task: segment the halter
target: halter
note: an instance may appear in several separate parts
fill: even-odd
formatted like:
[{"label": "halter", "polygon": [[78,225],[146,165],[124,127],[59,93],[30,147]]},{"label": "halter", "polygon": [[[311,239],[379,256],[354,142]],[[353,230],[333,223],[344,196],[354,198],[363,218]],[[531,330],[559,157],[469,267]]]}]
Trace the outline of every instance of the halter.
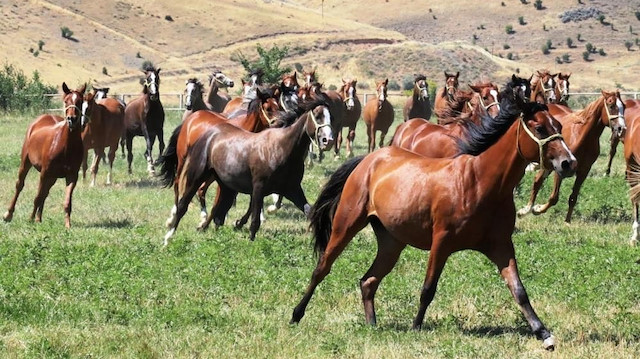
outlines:
[{"label": "halter", "polygon": [[331,127],[330,123],[319,124],[313,112],[314,111],[310,109],[309,114],[313,123],[315,127],[315,136],[313,137],[307,134],[311,140],[311,142],[315,148],[319,150],[320,152],[319,143],[319,133],[321,128],[326,127]]},{"label": "halter", "polygon": [[[69,105],[65,107],[63,111],[66,113],[67,110],[71,108],[74,108],[78,114],[79,113],[81,117],[82,115],[82,111],[75,105]],[[73,122],[69,119],[66,119],[66,120],[71,131],[72,131],[75,126],[73,126]]]},{"label": "halter", "polygon": [[519,139],[520,127],[524,127],[524,130],[531,139],[538,144],[539,147],[540,159],[539,163],[542,170],[546,170],[544,165],[543,146],[549,142],[556,139],[563,139],[562,135],[559,133],[554,134],[546,138],[542,139],[537,138],[530,130],[524,122],[522,115],[521,114],[519,123],[517,129],[517,134],[516,145],[518,153],[522,158],[525,158],[522,153],[520,149],[519,143]]},{"label": "halter", "polygon": [[604,105],[609,122],[609,126],[611,129],[612,125],[611,120],[622,118],[624,121],[624,115],[620,115],[619,112],[617,115],[613,116],[611,115],[607,104],[606,103],[606,99]]},{"label": "halter", "polygon": [[429,98],[429,95],[427,89],[427,86],[423,87],[418,86],[417,83],[414,83],[414,86],[418,91],[421,95],[423,89],[424,90],[427,91],[427,93],[426,97],[419,96],[420,98],[427,99]]},{"label": "halter", "polygon": [[492,106],[498,106],[498,110],[500,110],[499,103],[498,101],[495,101],[487,105],[485,105],[484,101],[481,95],[480,97],[479,95],[480,103],[487,112]]},{"label": "halter", "polygon": [[275,122],[276,120],[275,116],[274,118],[269,118],[269,117],[261,103],[260,107],[262,114],[267,121],[267,122],[270,128]]},{"label": "halter", "polygon": [[454,89],[454,94],[456,89],[457,91],[457,87],[450,85],[446,82],[445,83],[445,91],[448,97],[452,100],[454,99],[454,95],[449,94],[449,89],[452,88]]},{"label": "halter", "polygon": [[218,79],[217,76],[214,75],[212,76],[215,81],[222,85],[227,86],[226,83],[221,80]]},{"label": "halter", "polygon": [[279,97],[279,103],[283,110],[288,112],[289,110],[286,105],[284,101],[284,92],[281,92],[280,96]]},{"label": "halter", "polygon": [[561,102],[566,101],[569,97],[568,93],[565,93],[563,88],[559,88],[560,84],[559,82],[556,82],[556,88],[561,95],[559,100],[557,101]]},{"label": "halter", "polygon": [[539,81],[541,87],[543,91],[543,94],[545,102],[547,101],[547,98],[546,93],[552,91],[554,91],[554,89],[553,87],[549,88],[546,88],[543,81],[542,82],[542,78],[540,78]]}]

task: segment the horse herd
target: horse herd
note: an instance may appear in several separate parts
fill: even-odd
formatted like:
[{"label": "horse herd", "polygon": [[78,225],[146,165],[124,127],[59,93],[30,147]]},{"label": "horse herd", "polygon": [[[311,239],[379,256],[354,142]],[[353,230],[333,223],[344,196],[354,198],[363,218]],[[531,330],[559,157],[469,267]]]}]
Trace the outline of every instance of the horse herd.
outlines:
[{"label": "horse herd", "polygon": [[[70,228],[71,200],[81,165],[86,176],[88,150],[94,148],[95,156],[91,169],[91,185],[95,185],[99,162],[107,158],[109,166],[107,185],[112,181],[111,171],[118,144],[127,148],[128,170],[131,174],[133,136],[143,136],[146,141],[145,155],[149,173],[154,174],[157,164],[162,184],[174,189],[174,201],[164,241],[166,247],[195,195],[200,200],[201,229],[222,225],[239,192],[252,196],[247,213],[234,224],[238,229],[250,220],[250,240],[254,239],[261,223],[264,196],[272,193],[280,196],[270,210],[275,210],[285,197],[309,217],[319,259],[303,297],[293,311],[292,324],[300,321],[317,285],[325,278],[338,256],[356,234],[370,223],[376,236],[379,251],[360,282],[366,322],[376,324],[374,297],[381,280],[392,270],[406,245],[430,251],[428,266],[413,327],[420,328],[448,257],[459,250],[474,249],[486,255],[497,267],[535,335],[552,351],[555,346],[554,338],[534,312],[519,276],[512,239],[516,217],[530,213],[541,214],[557,203],[562,179],[576,174],[565,221],[570,222],[580,188],[599,153],[599,138],[605,127],[612,128],[611,157],[619,141],[623,141],[634,214],[632,244],[637,243],[640,194],[640,141],[635,141],[640,125],[640,100],[622,100],[619,91],[605,91],[583,109],[575,111],[567,107],[570,74],[554,74],[542,69],[527,79],[513,75],[502,89],[490,82],[471,84],[468,91],[459,87],[459,74],[445,73],[445,85],[436,92],[433,109],[438,123],[429,122],[432,112],[425,75],[415,75],[413,92],[403,108],[404,121],[396,130],[388,146],[383,147],[385,137],[394,119],[394,110],[387,98],[388,79],[376,82],[376,95],[362,106],[356,94],[357,80],[344,80],[340,90],[324,90],[312,71],[304,73],[304,83],[298,84],[297,73],[283,75],[281,82],[271,87],[262,86],[260,69],[249,74],[249,81],[242,81],[242,96],[233,99],[218,89],[232,87],[235,83],[219,70],[210,75],[208,95],[203,99],[204,85],[194,78],[186,81],[186,109],[181,123],[173,132],[165,150],[163,135],[164,112],[160,99],[160,69],[148,68],[142,83],[142,94],[127,105],[107,96],[108,89],[97,89],[87,94],[85,85],[73,91],[63,82],[64,117],[43,114],[29,125],[22,150],[16,192],[3,219],[10,222],[28,170],[34,166],[41,174],[31,219],[40,222],[45,199],[57,178],[65,178],[67,187],[64,204],[66,228]],[[347,128],[346,152],[349,159],[332,174],[311,207],[301,186],[305,166],[312,165],[310,153],[332,151],[339,159],[343,127]],[[528,205],[516,212],[513,193],[531,162],[539,167]],[[361,115],[367,127],[369,155],[352,158],[356,125]],[[554,189],[546,205],[534,205],[539,188],[550,173],[554,172]],[[206,190],[214,181],[218,183],[214,203],[208,214],[205,199]],[[152,147],[157,137],[161,154],[156,162],[152,158]],[[375,150],[377,132],[380,131],[379,149]]]}]

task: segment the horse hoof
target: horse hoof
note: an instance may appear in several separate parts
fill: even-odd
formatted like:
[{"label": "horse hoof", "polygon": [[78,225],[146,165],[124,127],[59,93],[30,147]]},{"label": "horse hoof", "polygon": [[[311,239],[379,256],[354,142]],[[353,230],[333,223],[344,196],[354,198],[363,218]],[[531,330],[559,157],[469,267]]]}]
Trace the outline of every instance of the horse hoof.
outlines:
[{"label": "horse hoof", "polygon": [[241,220],[238,220],[235,222],[234,229],[238,230],[242,228],[243,226],[243,224],[239,221]]},{"label": "horse hoof", "polygon": [[552,335],[550,336],[544,340],[543,345],[544,349],[550,351],[554,351],[556,343],[555,342],[555,337]]},{"label": "horse hoof", "polygon": [[634,247],[638,245],[638,240],[636,239],[631,239],[629,244]]},{"label": "horse hoof", "polygon": [[545,206],[541,205],[537,205],[532,208],[532,213],[537,216],[538,215],[542,214],[546,212],[546,210]]},{"label": "horse hoof", "polygon": [[519,218],[524,216],[531,212],[531,207],[529,206],[525,206],[527,207],[524,207],[517,212],[517,214]]},{"label": "horse hoof", "polygon": [[13,218],[13,214],[9,212],[6,212],[3,217],[3,220],[6,222],[11,222],[12,218]]},{"label": "horse hoof", "polygon": [[278,209],[276,205],[269,205],[267,208],[267,212],[268,214],[272,214],[276,212]]},{"label": "horse hoof", "polygon": [[334,161],[339,161],[340,160],[340,156],[339,155],[335,155],[334,157]]}]

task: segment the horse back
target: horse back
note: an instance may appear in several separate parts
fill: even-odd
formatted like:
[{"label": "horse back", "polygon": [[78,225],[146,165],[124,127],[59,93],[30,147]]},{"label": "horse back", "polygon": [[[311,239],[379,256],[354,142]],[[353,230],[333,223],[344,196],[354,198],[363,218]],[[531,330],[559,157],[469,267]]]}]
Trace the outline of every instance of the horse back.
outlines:
[{"label": "horse back", "polygon": [[146,112],[149,110],[145,108],[145,95],[143,95],[129,102],[125,108],[124,113],[124,120],[126,129],[129,130],[139,129],[141,127],[143,119],[146,117]]},{"label": "horse back", "polygon": [[69,170],[78,172],[83,155],[84,149],[80,130],[70,131],[67,123],[62,117],[53,115],[41,115],[31,123],[28,129],[22,151],[22,160],[28,159],[31,164],[39,171],[50,168],[53,173],[56,177],[64,177]]}]

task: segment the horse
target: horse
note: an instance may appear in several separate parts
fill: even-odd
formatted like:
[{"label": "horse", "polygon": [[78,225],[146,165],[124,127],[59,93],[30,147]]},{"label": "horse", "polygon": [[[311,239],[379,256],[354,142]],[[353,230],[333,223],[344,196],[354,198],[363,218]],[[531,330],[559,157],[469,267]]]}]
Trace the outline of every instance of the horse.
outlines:
[{"label": "horse", "polygon": [[262,84],[262,77],[265,75],[261,69],[255,69],[249,75],[249,80],[247,81],[241,79],[243,89],[242,96],[231,99],[226,105],[222,113],[226,115],[230,118],[235,116],[244,114],[251,100],[255,99],[255,89]]},{"label": "horse", "polygon": [[346,147],[346,155],[348,158],[353,156],[353,149],[356,132],[355,133],[357,122],[361,116],[362,108],[360,101],[356,94],[357,86],[357,79],[342,79],[343,84],[338,92],[344,103],[344,114],[342,120],[342,124],[338,132],[335,147],[335,159],[339,159],[339,153],[343,140],[342,127],[348,128]]},{"label": "horse", "polygon": [[459,77],[460,71],[455,74],[449,74],[446,70],[444,73],[445,77],[445,87],[437,89],[434,101],[434,112],[438,117],[438,114],[444,110],[449,107],[449,102],[454,101],[457,90],[458,92],[459,82]]},{"label": "horse", "polygon": [[[421,118],[412,119],[398,126],[390,144],[415,152],[427,157],[436,158],[453,158],[458,152],[457,139],[462,138],[466,130],[466,121],[471,121],[479,125],[483,116],[496,117],[499,112],[493,115],[487,112],[486,102],[473,101],[474,110],[469,114],[454,119],[445,125],[434,124]],[[491,97],[498,98],[510,97],[524,103],[529,100],[530,85],[528,80],[513,75],[510,82],[505,85],[503,92]],[[500,105],[490,107],[499,111]]]},{"label": "horse", "polygon": [[132,174],[132,162],[133,158],[132,149],[132,141],[135,136],[143,136],[146,141],[146,146],[145,157],[147,161],[147,169],[150,175],[155,175],[155,169],[152,154],[152,148],[157,136],[159,145],[159,154],[163,153],[165,146],[164,140],[163,127],[165,116],[159,93],[160,81],[159,73],[162,70],[151,67],[143,71],[146,77],[143,84],[142,94],[137,98],[131,101],[125,108],[125,127],[121,142],[126,141],[128,168],[128,173]]},{"label": "horse", "polygon": [[[100,161],[108,157],[109,169],[106,181],[107,186],[111,184],[112,178],[113,162],[115,158],[119,142],[124,129],[124,115],[125,107],[116,99],[107,97],[100,99],[96,98],[100,90],[94,88],[94,93],[89,93],[85,94],[82,106],[82,124],[84,129],[82,133],[82,137],[84,145],[84,151],[82,163],[82,178],[86,178],[88,152],[89,149],[94,149],[94,158],[91,170],[91,187],[95,186]],[[105,148],[109,146],[109,151],[107,156],[105,156]]]},{"label": "horse", "polygon": [[424,75],[415,75],[414,84],[412,96],[408,98],[404,105],[403,112],[404,122],[414,118],[421,118],[429,120],[432,112],[430,102],[428,88],[428,84]]},{"label": "horse", "polygon": [[219,192],[214,205],[204,224],[201,228],[205,230],[213,219],[217,227],[223,224],[227,213],[239,192],[251,195],[250,208],[242,218],[236,222],[235,228],[240,229],[252,215],[249,239],[253,241],[261,223],[259,215],[263,205],[263,197],[270,193],[278,193],[290,200],[307,215],[310,207],[301,186],[304,169],[304,160],[309,143],[313,140],[323,150],[330,147],[333,141],[329,109],[322,98],[302,105],[294,111],[284,113],[282,120],[287,123],[293,120],[293,124],[284,128],[268,129],[258,133],[249,132],[227,123],[222,123],[212,127],[189,148],[180,179],[176,216],[164,240],[164,246],[168,244],[188,206],[190,201],[202,183],[214,180],[218,183]]},{"label": "horse", "polygon": [[215,112],[222,113],[224,110],[227,104],[231,99],[228,94],[219,92],[220,88],[234,88],[234,81],[228,77],[219,70],[214,70],[210,76],[209,74],[209,90],[206,97],[206,102],[208,108]]},{"label": "horse", "polygon": [[569,79],[571,75],[571,72],[564,74],[560,71],[557,75],[557,78],[555,82],[555,91],[554,89],[556,99],[556,103],[561,105],[568,106],[567,102],[569,98]]},{"label": "horse", "polygon": [[[619,91],[609,92],[602,91],[602,96],[589,104],[581,111],[562,115],[556,115],[551,112],[563,125],[562,133],[567,144],[578,160],[578,164],[575,181],[568,202],[568,209],[565,219],[566,224],[570,222],[580,189],[590,170],[600,153],[599,139],[605,127],[610,126],[613,132],[618,132],[621,136],[626,129],[624,114],[624,104],[621,99]],[[517,212],[519,216],[523,216],[531,212],[536,215],[544,213],[558,202],[560,187],[563,178],[555,174],[554,179],[554,189],[545,205],[534,205],[538,192],[551,170],[543,168],[538,171],[534,179],[533,186],[528,204]],[[559,107],[563,110],[567,109],[560,105],[549,105],[550,110],[554,107]]]},{"label": "horse", "polygon": [[186,110],[183,114],[182,119],[183,122],[193,113],[200,110],[210,110],[216,112],[211,105],[203,100],[203,84],[195,78],[191,78],[186,81],[186,86],[184,91],[185,95],[185,106]]},{"label": "horse", "polygon": [[86,84],[75,90],[70,90],[64,81],[62,85],[63,93],[62,97],[63,101],[65,118],[54,115],[44,114],[35,119],[29,126],[27,130],[21,153],[21,159],[15,189],[15,193],[3,218],[5,222],[10,222],[13,217],[17,200],[24,186],[25,179],[32,166],[40,172],[40,179],[32,213],[30,219],[41,223],[44,204],[51,188],[59,178],[65,178],[66,186],[64,205],[65,217],[65,228],[71,228],[70,218],[72,209],[72,195],[78,179],[78,173],[82,160],[84,151],[82,137],[81,110]]},{"label": "horse", "polygon": [[279,85],[275,86],[273,89],[274,97],[278,99],[278,101],[281,110],[285,111],[289,111],[298,106],[298,90],[300,87],[297,80],[297,71],[292,74],[284,74]]},{"label": "horse", "polygon": [[[159,176],[164,187],[174,186],[174,205],[166,222],[167,227],[173,223],[177,209],[180,180],[188,150],[198,139],[212,127],[221,123],[228,123],[244,130],[254,132],[259,132],[271,126],[281,126],[275,118],[279,108],[276,100],[269,93],[256,89],[257,97],[250,103],[247,114],[230,119],[221,114],[210,111],[199,111],[194,113],[174,129],[169,141],[167,149],[158,160],[160,167]],[[201,221],[200,228],[207,217],[206,198],[206,192],[211,181],[198,190],[198,195],[201,211]]]},{"label": "horse", "polygon": [[291,323],[299,323],[316,288],[329,273],[334,262],[357,233],[370,223],[379,245],[375,259],[360,281],[360,286],[366,321],[370,325],[376,325],[374,298],[381,281],[395,266],[403,249],[408,245],[423,250],[430,250],[426,276],[421,292],[419,310],[413,322],[414,330],[422,327],[426,310],[434,298],[438,281],[449,256],[457,251],[469,249],[481,252],[495,264],[534,333],[548,350],[555,349],[555,340],[534,311],[519,276],[512,238],[515,222],[514,188],[522,178],[528,161],[540,161],[563,176],[571,176],[575,170],[575,158],[564,144],[560,132],[561,125],[548,114],[545,104],[506,102],[496,119],[485,116],[480,126],[467,121],[466,135],[458,141],[459,154],[456,158],[438,159],[430,158],[393,146],[385,147],[367,155],[347,161],[330,178],[321,191],[311,211],[310,218],[318,260],[304,295],[293,311]]},{"label": "horse", "polygon": [[630,245],[637,245],[638,241],[638,236],[640,232],[639,215],[640,191],[640,136],[640,104],[640,100],[627,100],[625,103],[625,110],[626,120],[628,125],[625,137],[624,146],[624,156],[626,164],[626,180],[630,187],[629,194],[633,209],[633,216],[632,235],[630,241]]},{"label": "horse", "polygon": [[106,87],[102,87],[100,88],[96,87],[92,87],[94,91],[94,100],[101,100],[109,98],[112,98],[118,102],[122,108],[123,110],[126,106],[126,104],[123,99],[121,99],[113,97],[109,97],[108,95],[110,88]]},{"label": "horse", "polygon": [[539,70],[530,77],[531,87],[531,95],[530,100],[535,102],[547,104],[556,103],[557,99],[555,91],[557,86],[554,78],[558,75],[556,74],[552,74],[547,70]]},{"label": "horse", "polygon": [[366,102],[363,113],[363,119],[367,127],[368,143],[368,151],[373,152],[375,148],[375,134],[377,130],[381,132],[379,147],[383,146],[385,136],[394,119],[394,111],[392,106],[387,99],[387,91],[388,79],[376,82],[376,97]]}]

